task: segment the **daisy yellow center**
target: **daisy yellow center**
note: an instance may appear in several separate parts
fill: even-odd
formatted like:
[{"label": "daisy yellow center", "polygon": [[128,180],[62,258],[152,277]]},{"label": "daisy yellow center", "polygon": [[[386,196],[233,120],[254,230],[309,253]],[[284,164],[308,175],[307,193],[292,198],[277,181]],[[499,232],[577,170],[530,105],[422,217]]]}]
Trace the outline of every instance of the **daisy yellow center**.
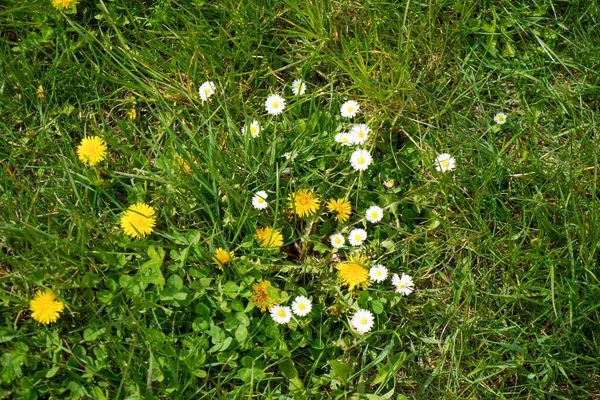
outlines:
[{"label": "daisy yellow center", "polygon": [[499,122],[503,122],[504,120],[504,116],[498,116],[498,120]]},{"label": "daisy yellow center", "polygon": [[256,133],[257,129],[255,126],[251,126],[250,128],[250,132],[252,133]]},{"label": "daisy yellow center", "polygon": [[355,238],[354,236],[355,241],[361,241],[362,239],[361,235],[355,235]]},{"label": "daisy yellow center", "polygon": [[211,93],[211,89],[209,88],[207,88],[204,90],[206,95],[209,95]]},{"label": "daisy yellow center", "polygon": [[448,160],[444,160],[440,162],[441,166],[443,167],[447,167],[449,166],[449,162]]},{"label": "daisy yellow center", "polygon": [[357,159],[359,165],[360,164],[364,164],[365,162],[365,158],[363,157],[361,157]]},{"label": "daisy yellow center", "polygon": [[376,271],[376,276],[378,276],[378,277],[382,276],[382,272],[379,270]]},{"label": "daisy yellow center", "polygon": [[280,309],[277,313],[279,317],[283,317],[287,314],[286,313],[284,310]]},{"label": "daisy yellow center", "polygon": [[371,213],[371,217],[373,218],[377,218],[378,216],[378,212],[375,211]]},{"label": "daisy yellow center", "polygon": [[399,288],[404,289],[406,286],[407,285],[403,282],[399,282],[398,285]]},{"label": "daisy yellow center", "polygon": [[358,133],[358,137],[361,138],[365,137],[364,136],[364,132],[363,131],[359,131]]},{"label": "daisy yellow center", "polygon": [[348,143],[349,142],[349,138],[347,137],[343,137],[342,140],[344,143]]},{"label": "daisy yellow center", "polygon": [[306,305],[304,303],[300,303],[298,306],[298,307],[300,310],[304,310],[306,309]]},{"label": "daisy yellow center", "polygon": [[341,238],[338,237],[334,239],[334,240],[336,244],[340,244],[341,242]]},{"label": "daisy yellow center", "polygon": [[272,105],[273,108],[277,108],[279,107],[279,103],[277,102],[273,102]]},{"label": "daisy yellow center", "polygon": [[360,319],[360,323],[363,325],[366,325],[368,321],[367,322],[367,318],[364,317]]},{"label": "daisy yellow center", "polygon": [[259,197],[258,196],[257,202],[260,203],[264,203],[265,200],[263,198]]},{"label": "daisy yellow center", "polygon": [[353,112],[353,108],[354,107],[350,106],[347,108],[347,112],[349,113]]}]

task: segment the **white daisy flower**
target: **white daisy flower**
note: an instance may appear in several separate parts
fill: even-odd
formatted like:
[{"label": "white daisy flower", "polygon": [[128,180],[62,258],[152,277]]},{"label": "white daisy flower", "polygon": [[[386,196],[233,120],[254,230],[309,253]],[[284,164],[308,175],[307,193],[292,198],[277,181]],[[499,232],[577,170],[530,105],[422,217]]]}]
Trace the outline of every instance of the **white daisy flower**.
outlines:
[{"label": "white daisy flower", "polygon": [[408,295],[414,291],[414,283],[412,277],[403,273],[400,278],[397,273],[392,276],[392,283],[396,288],[395,292],[400,293],[404,295]]},{"label": "white daisy flower", "polygon": [[503,124],[506,122],[507,118],[506,114],[502,112],[498,113],[494,116],[494,121],[498,124]]},{"label": "white daisy flower", "polygon": [[292,86],[292,91],[294,95],[304,95],[306,91],[306,84],[300,79],[298,79],[293,81]]},{"label": "white daisy flower", "polygon": [[371,330],[374,324],[374,319],[373,315],[369,310],[359,309],[354,315],[350,321],[350,325],[358,332],[362,334],[366,333]]},{"label": "white daisy flower", "polygon": [[341,132],[336,135],[334,139],[335,141],[344,145],[349,146],[353,144],[352,136],[348,133],[344,132]]},{"label": "white daisy flower", "polygon": [[202,84],[199,89],[199,95],[202,100],[205,101],[214,94],[214,93],[216,89],[214,83],[211,81],[207,81]]},{"label": "white daisy flower", "polygon": [[371,267],[369,272],[371,280],[377,282],[382,282],[387,278],[388,274],[388,269],[384,266],[380,264],[376,264]]},{"label": "white daisy flower", "polygon": [[246,127],[242,127],[242,131],[243,135],[247,130],[254,139],[255,138],[259,136],[260,132],[260,126],[257,120],[253,120],[246,131]]},{"label": "white daisy flower", "polygon": [[345,239],[344,236],[338,233],[335,234],[330,236],[331,245],[335,248],[339,248],[343,247],[345,243]]},{"label": "white daisy flower", "polygon": [[268,196],[268,194],[264,191],[259,191],[253,196],[252,203],[253,207],[256,209],[262,210],[268,207],[268,204],[266,200]]},{"label": "white daisy flower", "polygon": [[371,130],[366,124],[356,124],[358,125],[354,125],[350,132],[353,144],[362,144],[366,142],[368,138],[369,134]]},{"label": "white daisy flower", "polygon": [[289,152],[287,152],[283,154],[283,157],[287,160],[294,162],[297,156],[297,154]]},{"label": "white daisy flower", "polygon": [[280,96],[275,94],[268,97],[265,102],[265,108],[268,113],[272,115],[277,115],[283,112],[285,105],[285,100]]},{"label": "white daisy flower", "polygon": [[350,161],[352,166],[355,170],[362,171],[366,170],[369,166],[372,161],[372,157],[370,155],[368,151],[361,149],[357,149],[352,153]]},{"label": "white daisy flower", "polygon": [[297,296],[291,306],[293,313],[299,316],[306,316],[312,309],[312,305],[311,301],[307,298],[303,296]]},{"label": "white daisy flower", "polygon": [[366,211],[366,218],[369,222],[374,223],[381,221],[381,220],[383,216],[383,211],[380,207],[376,206],[370,206]]},{"label": "white daisy flower", "polygon": [[394,187],[395,183],[395,181],[390,179],[390,180],[385,181],[383,184],[386,188],[390,189]]},{"label": "white daisy flower", "polygon": [[291,320],[292,314],[290,307],[280,306],[275,306],[271,307],[270,314],[271,316],[274,321],[280,324],[286,324]]},{"label": "white daisy flower", "polygon": [[342,117],[352,118],[357,114],[359,109],[360,109],[360,105],[355,101],[351,100],[346,102],[342,105],[340,113]]},{"label": "white daisy flower", "polygon": [[358,246],[362,245],[363,241],[367,239],[367,233],[364,229],[358,228],[353,230],[349,233],[348,238],[349,243],[353,246]]},{"label": "white daisy flower", "polygon": [[434,162],[435,162],[435,166],[437,171],[443,172],[450,171],[454,169],[455,169],[455,159],[451,156],[448,154],[444,153],[437,156]]}]

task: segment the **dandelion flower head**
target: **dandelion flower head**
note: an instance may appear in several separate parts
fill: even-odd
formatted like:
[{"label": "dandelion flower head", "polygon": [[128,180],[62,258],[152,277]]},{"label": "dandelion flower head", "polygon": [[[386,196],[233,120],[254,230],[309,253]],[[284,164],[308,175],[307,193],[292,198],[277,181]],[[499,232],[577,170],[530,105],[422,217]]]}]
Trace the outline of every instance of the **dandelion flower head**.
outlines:
[{"label": "dandelion flower head", "polygon": [[53,7],[58,10],[61,11],[64,9],[68,9],[72,7],[73,6],[78,4],[78,0],[51,0],[52,2]]},{"label": "dandelion flower head", "polygon": [[234,259],[234,254],[232,251],[230,252],[222,248],[217,248],[214,255],[212,259],[215,266],[221,270],[223,270],[223,266],[228,263],[233,259]]},{"label": "dandelion flower head", "polygon": [[367,237],[367,233],[364,229],[360,228],[356,228],[358,229],[353,229],[348,235],[348,239],[350,244],[353,246],[358,246],[362,245],[362,244]]},{"label": "dandelion flower head", "polygon": [[358,112],[360,108],[359,104],[355,101],[351,100],[346,102],[342,105],[340,112],[342,117],[351,118],[353,118]]},{"label": "dandelion flower head", "polygon": [[350,216],[351,212],[351,205],[349,201],[340,197],[339,199],[332,199],[327,203],[327,207],[329,212],[333,212],[337,214],[336,217],[337,221],[344,222],[348,220]]},{"label": "dandelion flower head", "polygon": [[293,313],[299,316],[306,316],[312,309],[312,305],[311,301],[307,298],[303,296],[297,296],[291,306]]},{"label": "dandelion flower head", "polygon": [[131,108],[127,113],[129,119],[134,120],[137,118],[137,112],[135,108]]},{"label": "dandelion flower head", "polygon": [[338,233],[335,234],[330,236],[331,245],[335,248],[339,248],[343,247],[345,243],[345,239],[344,236]]},{"label": "dandelion flower head", "polygon": [[205,101],[214,94],[216,87],[215,89],[215,84],[211,81],[207,81],[202,84],[199,89],[199,95],[202,100]]},{"label": "dandelion flower head", "polygon": [[365,124],[356,124],[358,125],[354,125],[350,132],[351,139],[353,144],[361,144],[365,143],[368,139],[370,131],[371,131],[369,127]]},{"label": "dandelion flower head", "polygon": [[505,113],[501,112],[499,113],[497,113],[494,117],[494,121],[498,124],[503,124],[507,121],[507,117]]},{"label": "dandelion flower head", "polygon": [[265,108],[268,114],[273,115],[277,115],[282,113],[286,104],[284,99],[280,96],[276,94],[273,94],[266,99],[265,104]]},{"label": "dandelion flower head", "polygon": [[338,276],[342,284],[348,286],[350,290],[358,286],[362,287],[364,289],[370,285],[369,278],[369,271],[364,267],[370,263],[367,257],[361,254],[353,254],[345,261],[337,264],[336,267],[338,270]]},{"label": "dandelion flower head", "polygon": [[281,324],[286,324],[291,320],[292,314],[290,307],[275,305],[270,310],[270,314],[273,320],[278,323]]},{"label": "dandelion flower head", "polygon": [[451,156],[448,154],[444,153],[437,156],[434,162],[435,164],[436,170],[442,172],[450,171],[455,169],[455,159]]},{"label": "dandelion flower head", "polygon": [[304,95],[306,91],[306,84],[300,79],[298,79],[293,81],[292,86],[292,91],[294,95]]},{"label": "dandelion flower head", "polygon": [[319,198],[314,194],[312,190],[300,189],[295,193],[288,196],[290,202],[289,209],[296,213],[299,217],[310,216],[315,214],[319,208],[320,204]]},{"label": "dandelion flower head", "polygon": [[374,317],[372,313],[368,310],[360,309],[355,313],[350,322],[351,326],[358,332],[362,334],[366,333],[370,331],[374,324]]},{"label": "dandelion flower head", "polygon": [[383,216],[383,211],[380,207],[376,206],[370,206],[366,211],[366,218],[369,222],[374,223],[381,221]]},{"label": "dandelion flower head", "polygon": [[55,322],[64,308],[64,304],[56,298],[52,291],[47,290],[44,292],[38,291],[34,298],[30,301],[29,308],[32,313],[32,318],[36,321],[42,324],[47,324]]},{"label": "dandelion flower head", "polygon": [[142,202],[139,202],[130,206],[123,214],[120,219],[120,225],[126,235],[135,238],[140,239],[152,233],[156,224],[156,210],[147,204]]},{"label": "dandelion flower head", "polygon": [[412,277],[403,273],[400,278],[397,273],[392,276],[392,283],[395,288],[397,293],[401,293],[402,295],[406,296],[414,291],[414,283]]},{"label": "dandelion flower head", "polygon": [[258,240],[261,247],[279,247],[283,245],[283,237],[279,230],[268,227],[263,228],[257,228],[254,237]]},{"label": "dandelion flower head", "polygon": [[191,175],[192,171],[190,164],[186,161],[184,157],[180,155],[177,159],[176,162],[178,172],[184,174]]},{"label": "dandelion flower head", "polygon": [[357,149],[352,153],[351,157],[350,162],[353,168],[358,171],[363,171],[367,169],[372,161],[372,158],[368,151],[361,149]]},{"label": "dandelion flower head", "polygon": [[272,297],[269,296],[267,287],[271,286],[270,281],[260,281],[260,282],[253,284],[251,290],[252,288],[251,302],[264,313],[266,309],[270,310],[275,305],[277,304]]},{"label": "dandelion flower head", "polygon": [[382,282],[387,278],[388,274],[388,269],[384,266],[380,264],[377,264],[372,266],[369,272],[371,280],[377,282]]},{"label": "dandelion flower head", "polygon": [[87,138],[82,139],[81,144],[77,148],[77,153],[79,160],[84,163],[88,163],[91,167],[92,166],[105,159],[107,150],[107,147],[103,139],[97,136],[85,137]]}]

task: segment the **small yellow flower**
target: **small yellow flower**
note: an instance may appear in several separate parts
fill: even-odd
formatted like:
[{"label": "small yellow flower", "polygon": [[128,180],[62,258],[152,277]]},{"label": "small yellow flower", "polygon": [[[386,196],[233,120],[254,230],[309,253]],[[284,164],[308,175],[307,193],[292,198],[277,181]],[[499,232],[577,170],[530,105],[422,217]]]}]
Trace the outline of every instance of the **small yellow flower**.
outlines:
[{"label": "small yellow flower", "polygon": [[184,173],[188,175],[192,174],[192,170],[190,164],[181,156],[180,155],[177,159],[177,168],[179,172],[180,173]]},{"label": "small yellow flower", "polygon": [[269,311],[274,305],[278,305],[279,303],[273,301],[274,299],[269,296],[267,289],[270,285],[270,281],[261,281],[252,285],[253,295],[252,293],[251,299],[252,303],[263,312],[268,309]]},{"label": "small yellow flower", "polygon": [[234,257],[234,252],[229,252],[226,250],[222,248],[221,248],[216,249],[216,250],[212,260],[216,267],[220,269],[221,270],[223,270],[223,266],[231,261],[235,256]]},{"label": "small yellow flower", "polygon": [[309,216],[314,215],[317,211],[320,205],[320,201],[318,197],[314,194],[312,190],[301,189],[294,194],[290,194],[288,198],[290,202],[289,209],[296,213],[300,217]]},{"label": "small yellow flower", "polygon": [[137,118],[137,112],[135,108],[130,109],[127,114],[129,118],[129,119],[134,120]]},{"label": "small yellow flower", "polygon": [[367,269],[369,262],[368,258],[361,254],[353,254],[344,262],[339,263],[335,266],[338,270],[338,275],[340,280],[343,285],[348,285],[350,290],[358,286],[362,287],[364,289],[370,285],[369,276],[369,270]]},{"label": "small yellow flower", "polygon": [[39,99],[43,99],[45,97],[44,90],[42,85],[39,85],[38,89],[37,87],[37,96]]},{"label": "small yellow flower", "polygon": [[29,308],[32,312],[32,318],[36,321],[42,324],[48,324],[56,321],[64,308],[64,304],[60,301],[56,299],[55,295],[49,289],[45,292],[38,291],[34,299],[30,301]]},{"label": "small yellow flower", "polygon": [[120,224],[125,234],[131,237],[140,239],[152,233],[156,224],[156,210],[147,204],[142,202],[131,205],[123,214],[120,220]]},{"label": "small yellow flower", "polygon": [[52,4],[54,8],[60,11],[61,10],[71,8],[72,5],[77,5],[79,1],[75,0],[51,0]]},{"label": "small yellow flower", "polygon": [[90,166],[93,166],[106,158],[107,147],[103,139],[97,136],[85,137],[87,138],[82,139],[81,144],[77,148],[77,154],[80,161],[84,163],[89,163]]},{"label": "small yellow flower", "polygon": [[341,198],[336,200],[332,198],[327,204],[328,211],[337,213],[336,218],[340,222],[344,222],[348,220],[351,212],[351,206],[350,202]]},{"label": "small yellow flower", "polygon": [[283,237],[279,230],[268,227],[263,228],[257,228],[256,233],[254,237],[258,240],[261,247],[279,247],[283,245]]}]

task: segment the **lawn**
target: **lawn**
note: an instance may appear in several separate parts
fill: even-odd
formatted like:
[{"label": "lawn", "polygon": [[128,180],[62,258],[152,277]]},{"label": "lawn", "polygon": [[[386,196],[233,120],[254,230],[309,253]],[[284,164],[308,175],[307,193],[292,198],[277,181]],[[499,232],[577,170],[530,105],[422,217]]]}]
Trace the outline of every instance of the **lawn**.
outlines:
[{"label": "lawn", "polygon": [[0,13],[0,399],[211,399],[215,398],[316,399],[588,399],[600,396],[600,212],[599,208],[600,4],[597,0],[470,1],[198,0],[183,1],[85,0],[7,0]]}]

